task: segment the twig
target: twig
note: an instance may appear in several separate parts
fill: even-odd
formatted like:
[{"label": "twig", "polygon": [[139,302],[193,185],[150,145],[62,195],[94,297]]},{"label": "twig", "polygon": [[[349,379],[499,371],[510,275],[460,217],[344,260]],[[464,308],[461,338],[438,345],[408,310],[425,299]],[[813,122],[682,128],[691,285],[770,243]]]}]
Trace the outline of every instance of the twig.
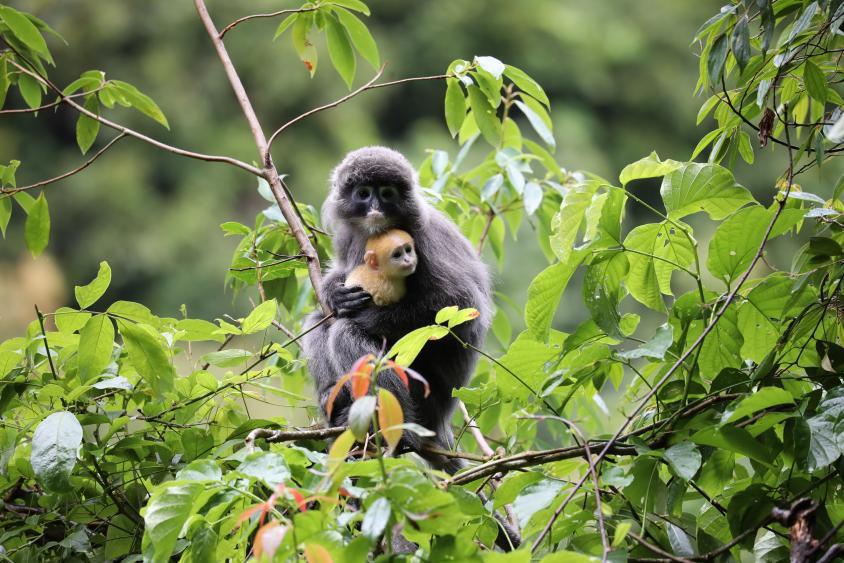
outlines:
[{"label": "twig", "polygon": [[[60,98],[53,102],[34,108],[6,109],[0,111],[0,115],[35,113],[43,110],[52,108],[62,104],[63,100]],[[96,89],[65,96],[68,98],[74,98],[89,95],[101,89],[100,87]]]},{"label": "twig", "polygon": [[49,346],[45,329],[44,320],[43,322],[44,317],[36,304],[34,306],[37,316],[39,322],[40,328],[46,351],[46,355],[48,360],[50,369],[54,379],[58,379],[58,375],[53,362],[51,352]]},{"label": "twig", "polygon": [[288,121],[278,128],[270,137],[268,141],[268,146],[270,147],[279,134],[294,124],[318,112],[333,108],[339,105],[365,91],[372,88],[374,82],[378,80],[385,70],[386,64],[383,64],[379,69],[372,79],[362,86],[346,95],[334,101],[307,111]]},{"label": "twig", "polygon": [[642,537],[632,532],[628,532],[628,535],[638,542],[640,544],[655,553],[671,561],[686,563],[692,563],[692,560],[675,556],[667,552],[646,540]]},{"label": "twig", "polygon": [[311,7],[309,8],[285,9],[270,13],[254,14],[242,17],[232,22],[222,29],[218,35],[219,39],[223,39],[226,33],[241,23],[254,19],[263,18],[269,18],[288,14],[308,12],[317,10],[319,7]]},{"label": "twig", "polygon": [[4,189],[0,188],[1,198],[9,197],[16,193],[40,187],[57,182],[80,172],[89,166],[119,141],[127,136],[126,132],[122,132],[106,144],[106,145],[80,166],[72,170],[50,179],[43,180],[33,184],[25,186]]},{"label": "twig", "polygon": [[306,233],[298,211],[283,183],[269,153],[269,146],[257,116],[223,42],[219,35],[209,14],[204,0],[194,0],[197,12],[214,46],[228,79],[251,130],[263,167],[258,174],[267,181],[283,215],[291,231],[307,261],[310,279],[320,305],[325,315],[332,312],[319,291],[322,279],[319,259],[315,249]]}]

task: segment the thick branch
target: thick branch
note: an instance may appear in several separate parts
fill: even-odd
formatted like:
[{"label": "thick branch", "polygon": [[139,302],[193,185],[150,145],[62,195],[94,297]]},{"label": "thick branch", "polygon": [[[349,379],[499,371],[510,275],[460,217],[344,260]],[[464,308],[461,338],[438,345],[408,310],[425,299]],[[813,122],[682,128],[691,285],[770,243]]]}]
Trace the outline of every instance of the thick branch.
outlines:
[{"label": "thick branch", "polygon": [[267,182],[292,233],[306,258],[311,282],[323,311],[327,314],[331,312],[321,295],[319,290],[321,283],[321,271],[318,256],[305,230],[294,203],[288,194],[269,153],[269,146],[257,116],[223,42],[207,10],[204,0],[195,0],[195,6],[202,22],[213,44],[244,115],[250,127],[260,158],[263,168],[259,173]]}]

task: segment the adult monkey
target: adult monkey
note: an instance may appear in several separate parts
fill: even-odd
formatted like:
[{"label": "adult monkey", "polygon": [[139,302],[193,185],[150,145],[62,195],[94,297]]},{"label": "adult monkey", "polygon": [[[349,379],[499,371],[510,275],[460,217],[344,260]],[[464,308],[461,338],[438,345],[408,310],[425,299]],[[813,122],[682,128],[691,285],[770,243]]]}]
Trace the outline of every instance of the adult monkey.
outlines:
[{"label": "adult monkey", "polygon": [[[350,152],[333,172],[330,192],[323,208],[324,223],[333,231],[334,260],[319,289],[337,318],[332,323],[322,325],[306,336],[304,349],[324,413],[327,399],[337,380],[364,354],[378,354],[386,341],[388,346],[412,330],[433,323],[437,312],[445,306],[474,307],[481,313],[478,318],[454,329],[462,341],[481,347],[491,320],[491,293],[489,272],[469,242],[445,216],[423,200],[411,164],[400,153],[384,147],[368,147]],[[380,374],[379,384],[390,390],[400,401],[406,421],[418,423],[434,432],[433,444],[446,450],[453,447],[451,420],[456,403],[451,391],[467,383],[475,368],[477,355],[450,336],[428,343],[411,366],[429,381],[430,395],[425,399],[422,386],[413,380],[409,391],[392,371]],[[406,296],[397,304],[379,307],[372,304],[369,294],[358,287],[346,287],[343,282],[350,271],[363,262],[367,238],[393,228],[406,230],[415,241],[418,261],[415,273],[406,280]],[[352,399],[347,388],[335,398],[330,424],[345,425]],[[436,467],[452,473],[462,467],[462,460],[421,453]],[[414,433],[405,432],[404,441],[409,448],[420,451],[420,440]],[[310,325],[319,320],[319,313],[310,318]]]}]

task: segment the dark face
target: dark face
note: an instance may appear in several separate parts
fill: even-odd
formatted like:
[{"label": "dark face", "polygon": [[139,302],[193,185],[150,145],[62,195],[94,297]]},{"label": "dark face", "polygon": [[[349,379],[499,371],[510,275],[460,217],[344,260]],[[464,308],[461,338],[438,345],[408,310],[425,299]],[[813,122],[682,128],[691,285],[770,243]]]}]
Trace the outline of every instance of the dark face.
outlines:
[{"label": "dark face", "polygon": [[335,171],[333,182],[335,190],[333,216],[337,219],[358,229],[367,236],[378,234],[390,228],[408,228],[419,215],[418,204],[413,193],[414,187],[413,171],[406,159],[393,151],[379,147],[370,147],[351,152]]},{"label": "dark face", "polygon": [[406,208],[408,204],[408,188],[392,184],[380,184],[375,182],[347,186],[343,193],[340,210],[343,216],[370,234],[376,234],[404,223],[407,215]]}]

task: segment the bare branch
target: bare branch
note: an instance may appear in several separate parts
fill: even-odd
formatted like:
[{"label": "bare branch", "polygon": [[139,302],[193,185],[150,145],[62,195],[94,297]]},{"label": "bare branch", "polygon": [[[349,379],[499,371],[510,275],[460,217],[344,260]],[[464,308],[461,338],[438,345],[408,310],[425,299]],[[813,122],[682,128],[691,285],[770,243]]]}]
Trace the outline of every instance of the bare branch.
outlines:
[{"label": "bare branch", "polygon": [[277,170],[272,161],[267,141],[260,123],[224,44],[208,12],[204,0],[195,0],[194,2],[199,16],[213,44],[244,115],[250,127],[263,167],[258,174],[267,181],[283,215],[291,231],[307,261],[309,277],[321,307],[326,315],[332,313],[319,290],[321,283],[321,270],[318,255],[305,230],[304,223]]},{"label": "bare branch", "polygon": [[[58,106],[62,104],[63,100],[60,98],[53,102],[34,108],[8,109],[0,110],[0,115],[18,114],[33,113]],[[98,88],[93,90],[82,92],[75,94],[66,96],[66,98],[75,98],[92,94],[100,90],[102,88]]]},{"label": "bare branch", "polygon": [[312,7],[308,8],[290,9],[285,9],[270,13],[254,14],[242,17],[232,22],[222,29],[218,35],[219,39],[223,39],[226,34],[233,28],[242,23],[253,19],[264,18],[270,18],[283,15],[290,14],[308,12],[317,10],[319,7]]},{"label": "bare branch", "polygon": [[289,127],[298,122],[312,115],[324,110],[333,108],[356,96],[366,90],[371,89],[373,84],[382,74],[387,64],[381,66],[373,78],[361,87],[335,101],[312,109],[301,114],[282,125],[273,133],[269,139],[268,144],[271,147],[277,136]]},{"label": "bare branch", "polygon": [[691,560],[675,556],[662,549],[646,540],[642,537],[632,532],[628,532],[628,535],[638,542],[640,544],[655,553],[665,558],[670,561],[685,563],[692,563]]},{"label": "bare branch", "polygon": [[259,168],[231,157],[205,154],[186,150],[167,144],[100,116],[90,111],[70,98],[63,95],[61,90],[49,80],[38,73],[22,66],[10,59],[9,63],[30,76],[56,93],[61,98],[62,102],[72,107],[77,111],[117,131],[148,143],[158,148],[177,155],[203,161],[228,163],[245,170],[257,176],[261,176],[262,172]]},{"label": "bare branch", "polygon": [[101,149],[88,160],[80,166],[72,170],[50,179],[44,180],[30,185],[12,188],[0,189],[0,199],[11,196],[16,193],[45,186],[57,182],[80,172],[89,166],[107,151],[115,144],[128,135],[124,132],[118,135],[110,141]]}]

